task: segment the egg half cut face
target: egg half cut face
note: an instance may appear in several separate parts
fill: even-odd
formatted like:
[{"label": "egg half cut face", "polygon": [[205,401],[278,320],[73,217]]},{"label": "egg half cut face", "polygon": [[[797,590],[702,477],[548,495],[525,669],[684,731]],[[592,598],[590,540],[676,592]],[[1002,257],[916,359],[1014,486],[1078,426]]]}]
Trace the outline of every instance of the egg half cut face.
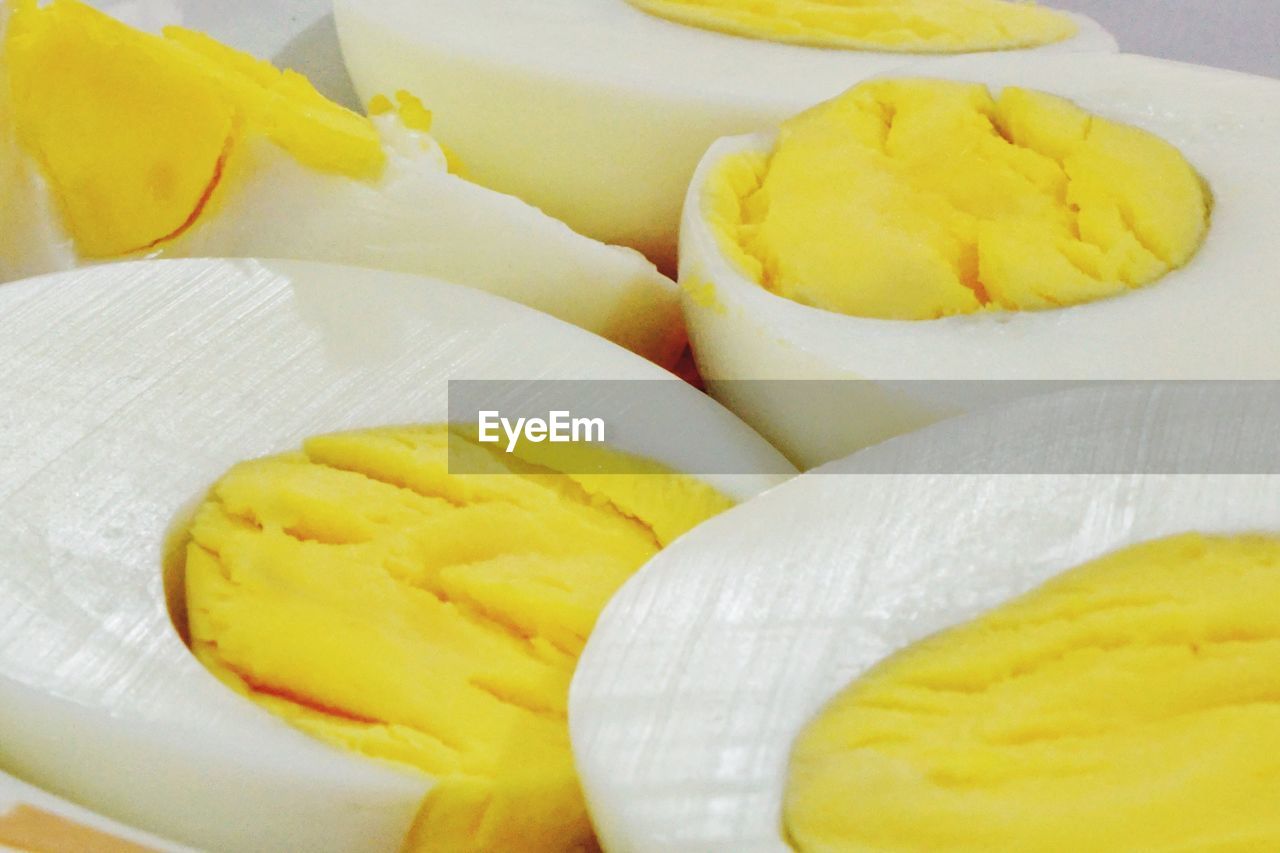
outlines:
[{"label": "egg half cut face", "polygon": [[602,606],[628,577],[674,538],[732,505],[732,500],[694,478],[666,472],[626,473],[628,459],[619,458],[604,475],[573,476],[532,464],[434,425],[312,437],[300,452],[242,463],[219,479],[191,522],[183,569],[187,623],[193,650],[205,665],[234,688],[323,740],[370,757],[415,767],[436,780],[404,845],[409,850],[583,850],[597,847],[574,770],[565,717],[572,668]]},{"label": "egg half cut face", "polygon": [[571,733],[588,802],[606,847],[640,851],[922,850],[1203,849],[1223,844],[1269,850],[1280,838],[1273,807],[1280,766],[1275,759],[1276,615],[1265,592],[1280,581],[1280,480],[1273,453],[1280,399],[1269,383],[1081,388],[949,420],[825,466],[706,523],[652,561],[610,602],[583,654],[571,692]]},{"label": "egg half cut face", "polygon": [[7,16],[0,65],[0,198],[3,202],[0,277],[8,279],[119,258],[268,256],[334,262],[433,275],[509,297],[593,331],[663,364],[676,360],[684,341],[675,286],[635,252],[592,241],[517,199],[481,188],[455,174],[459,165],[430,137],[431,115],[412,94],[397,87],[369,100],[369,118],[325,100],[304,78],[225,47],[199,33],[172,26],[161,37],[137,32],[73,0],[57,0],[44,8],[26,0],[4,6]]},{"label": "egg half cut face", "polygon": [[1275,532],[1225,535],[1187,532],[1122,548],[1072,569],[970,621],[913,644],[861,675],[804,727],[793,748],[783,812],[785,832],[797,850],[859,850],[906,841],[931,850],[1018,849],[1205,849],[1225,843],[1262,850],[1280,841],[1273,796],[1280,769],[1273,747],[1279,742],[1280,620],[1271,604],[1280,592],[1280,537]]},{"label": "egg half cut face", "polygon": [[[925,77],[899,76],[868,82],[787,122],[780,131],[720,140],[708,151],[689,190],[684,217],[680,279],[695,357],[712,391],[804,466],[811,466],[976,404],[934,399],[921,380],[974,380],[996,399],[1021,392],[990,379],[1273,378],[1280,363],[1280,343],[1260,325],[1277,310],[1279,247],[1269,236],[1280,223],[1280,195],[1266,176],[1276,169],[1267,153],[1280,143],[1280,84],[1273,80],[1129,55],[961,57],[933,65]],[[822,406],[849,380],[832,419],[816,403],[780,405],[759,380],[834,380]],[[888,380],[903,380],[903,400],[871,399]]]},{"label": "egg half cut face", "polygon": [[[546,315],[475,290],[406,274],[285,261],[175,260],[110,264],[0,287],[0,409],[13,415],[4,436],[14,449],[0,460],[0,768],[114,820],[199,849],[397,850],[407,843],[467,850],[522,830],[591,843],[570,763],[564,717],[566,683],[582,639],[611,587],[689,524],[777,483],[782,476],[670,476],[685,470],[779,471],[778,453],[710,399],[649,362]],[[474,473],[451,474],[439,445],[449,379],[652,379],[672,389],[666,426],[606,436],[608,448],[669,472],[571,477],[485,447]]]},{"label": "egg half cut face", "polygon": [[[624,0],[556,0],[515,5],[496,0],[339,0],[333,8],[343,53],[354,84],[363,99],[400,87],[430,93],[441,139],[465,153],[470,174],[482,184],[518,195],[591,237],[637,247],[667,269],[674,268],[681,201],[699,157],[716,138],[770,126],[845,89],[865,77],[904,65],[923,52],[1003,48],[1024,52],[1114,52],[1116,42],[1091,19],[1027,5],[974,0],[961,3],[915,0],[878,4],[863,12],[842,4],[772,3],[628,2]],[[817,17],[816,27],[845,40],[841,50],[780,42]],[[747,28],[760,39],[715,32]],[[1011,40],[997,34],[1010,28],[1020,34]],[[1027,27],[1005,19],[1035,18]]]}]

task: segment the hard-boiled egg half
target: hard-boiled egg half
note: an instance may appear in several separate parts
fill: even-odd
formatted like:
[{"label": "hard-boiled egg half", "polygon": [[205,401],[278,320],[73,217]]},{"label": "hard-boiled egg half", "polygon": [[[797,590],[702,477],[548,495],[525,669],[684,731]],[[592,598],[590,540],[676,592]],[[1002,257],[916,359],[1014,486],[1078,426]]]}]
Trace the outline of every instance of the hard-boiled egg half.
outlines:
[{"label": "hard-boiled egg half", "polygon": [[[723,139],[709,149],[690,188],[684,213],[680,275],[695,358],[711,390],[795,460],[809,467],[975,404],[934,395],[938,386],[880,384],[878,380],[1174,378],[1273,378],[1280,373],[1280,342],[1267,325],[1280,307],[1279,168],[1271,154],[1280,144],[1280,81],[1130,55],[961,57],[866,83],[785,123],[780,131]],[[873,380],[814,386],[809,396],[794,382],[788,394],[759,379]]]},{"label": "hard-boiled egg half", "polygon": [[705,524],[651,562],[607,606],[580,662],[570,695],[571,733],[588,802],[606,849],[632,851],[1273,849],[1280,841],[1275,805],[1280,737],[1280,618],[1273,604],[1280,585],[1280,473],[1273,450],[1280,435],[1280,398],[1271,384],[1223,383],[1218,387],[1098,386],[1034,398],[939,423],[806,474]]},{"label": "hard-boiled egg half", "polygon": [[997,0],[890,0],[873,4],[750,0],[552,0],[514,4],[500,0],[335,0],[335,18],[347,67],[362,98],[403,87],[429,94],[441,139],[464,153],[470,175],[484,185],[520,196],[592,237],[636,247],[673,269],[681,201],[697,160],[716,137],[758,130],[832,96],[864,77],[905,64],[925,53],[989,50],[1025,52],[1115,51],[1115,41],[1092,20],[1043,7]]},{"label": "hard-boiled egg half", "polygon": [[327,261],[433,275],[512,298],[593,331],[664,364],[674,360],[683,346],[676,289],[649,262],[631,250],[599,244],[515,198],[486,190],[450,172],[448,157],[428,133],[431,116],[411,94],[395,88],[371,100],[369,119],[328,102],[297,74],[281,71],[192,31],[168,27],[163,37],[140,33],[72,0],[37,7],[34,0],[19,0],[2,8],[8,17],[0,63],[0,277],[6,279],[69,268],[91,261],[150,256],[262,256]]},{"label": "hard-boiled egg half", "polygon": [[[714,402],[653,364],[555,318],[475,290],[406,274],[289,261],[171,260],[112,264],[18,282],[0,289],[0,409],[5,420],[0,481],[0,768],[123,823],[202,849],[344,850],[451,849],[561,849],[560,842],[594,844],[572,767],[565,718],[568,681],[583,641],[604,599],[644,560],[691,525],[781,480],[788,466],[772,448]],[[457,457],[445,435],[447,379],[598,380],[609,390],[639,379],[665,388],[659,419],[637,432],[618,415],[599,448],[637,466],[567,474],[491,445],[464,441]],[[577,402],[590,414],[591,383]]]}]

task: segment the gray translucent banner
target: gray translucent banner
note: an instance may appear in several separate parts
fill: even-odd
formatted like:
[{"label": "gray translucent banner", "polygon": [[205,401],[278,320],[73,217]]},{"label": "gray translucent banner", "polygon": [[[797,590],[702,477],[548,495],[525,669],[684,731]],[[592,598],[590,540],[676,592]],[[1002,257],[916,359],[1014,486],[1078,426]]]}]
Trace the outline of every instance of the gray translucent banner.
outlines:
[{"label": "gray translucent banner", "polygon": [[[769,406],[774,427],[815,442],[861,450],[855,456],[815,470],[820,473],[941,474],[1280,474],[1280,381],[998,381],[746,380],[713,383],[715,395],[750,423],[753,409]],[[692,417],[687,385],[666,381],[450,381],[448,417],[460,440],[495,453],[542,459],[555,447],[553,466],[567,473],[635,473],[637,467],[625,456],[568,450],[609,448],[660,461],[691,475],[775,475],[787,472],[767,460],[748,470],[733,443],[742,441],[728,412],[712,406]],[[477,473],[474,451],[456,454],[450,445],[450,472]],[[670,445],[674,435],[687,445],[677,460],[655,449]],[[786,446],[789,435],[765,435],[778,446]],[[787,413],[780,428],[776,412]]]}]

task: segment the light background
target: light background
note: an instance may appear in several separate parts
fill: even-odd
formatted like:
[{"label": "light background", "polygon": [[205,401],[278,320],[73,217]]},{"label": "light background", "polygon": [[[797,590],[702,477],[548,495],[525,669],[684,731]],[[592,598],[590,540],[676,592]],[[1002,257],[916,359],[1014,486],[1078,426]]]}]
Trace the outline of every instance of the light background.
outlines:
[{"label": "light background", "polygon": [[1048,5],[1089,15],[1115,35],[1123,51],[1139,53],[1280,77],[1280,0],[1045,0]]}]

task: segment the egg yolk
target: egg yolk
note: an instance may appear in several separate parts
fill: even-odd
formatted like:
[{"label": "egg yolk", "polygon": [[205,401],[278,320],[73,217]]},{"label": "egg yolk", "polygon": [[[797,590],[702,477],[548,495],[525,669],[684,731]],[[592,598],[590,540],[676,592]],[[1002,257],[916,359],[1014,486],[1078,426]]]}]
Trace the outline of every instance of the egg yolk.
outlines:
[{"label": "egg yolk", "polygon": [[[420,814],[407,848],[436,851],[559,851],[597,849],[573,766],[566,720],[568,688],[577,658],[604,603],[629,576],[675,536],[731,505],[728,499],[696,480],[671,473],[566,475],[507,456],[433,426],[325,436],[308,440],[301,453],[242,463],[217,483],[190,526],[185,568],[187,621],[192,649],[203,663],[226,682],[315,736],[368,756],[417,767],[438,780]],[[449,475],[450,462],[476,473]]]},{"label": "egg yolk", "polygon": [[36,162],[57,202],[64,224],[82,255],[93,258],[113,257],[147,249],[182,232],[201,212],[238,144],[251,135],[272,140],[303,164],[319,170],[363,178],[379,175],[385,157],[372,122],[325,99],[303,77],[224,46],[199,33],[171,26],[162,37],[136,31],[73,0],[59,0],[40,8],[31,0],[18,0],[9,18],[4,41],[7,92],[13,129],[21,149]]},{"label": "egg yolk", "polygon": [[996,0],[628,0],[643,11],[677,22],[731,34],[787,43],[853,49],[923,53],[945,53],[1033,47],[1057,42],[1074,36],[1078,29],[1069,17],[1031,3]]},{"label": "egg yolk", "polygon": [[1280,539],[1259,536],[1219,537],[1185,534],[1128,548],[1067,572],[1029,594],[891,656],[845,689],[802,733],[794,746],[784,807],[785,830],[800,851],[834,850],[1027,851],[1280,850],[1280,608]]},{"label": "egg yolk", "polygon": [[982,85],[930,80],[892,80],[866,83],[785,123],[771,154],[746,153],[729,156],[713,171],[703,206],[723,250],[744,274],[780,296],[827,310],[871,318],[920,320],[992,309],[1042,309],[1081,303],[1139,288],[1186,264],[1202,244],[1209,226],[1210,198],[1202,180],[1175,147],[1143,130],[1091,115],[1065,99],[1034,91],[1007,87],[996,100]]}]

